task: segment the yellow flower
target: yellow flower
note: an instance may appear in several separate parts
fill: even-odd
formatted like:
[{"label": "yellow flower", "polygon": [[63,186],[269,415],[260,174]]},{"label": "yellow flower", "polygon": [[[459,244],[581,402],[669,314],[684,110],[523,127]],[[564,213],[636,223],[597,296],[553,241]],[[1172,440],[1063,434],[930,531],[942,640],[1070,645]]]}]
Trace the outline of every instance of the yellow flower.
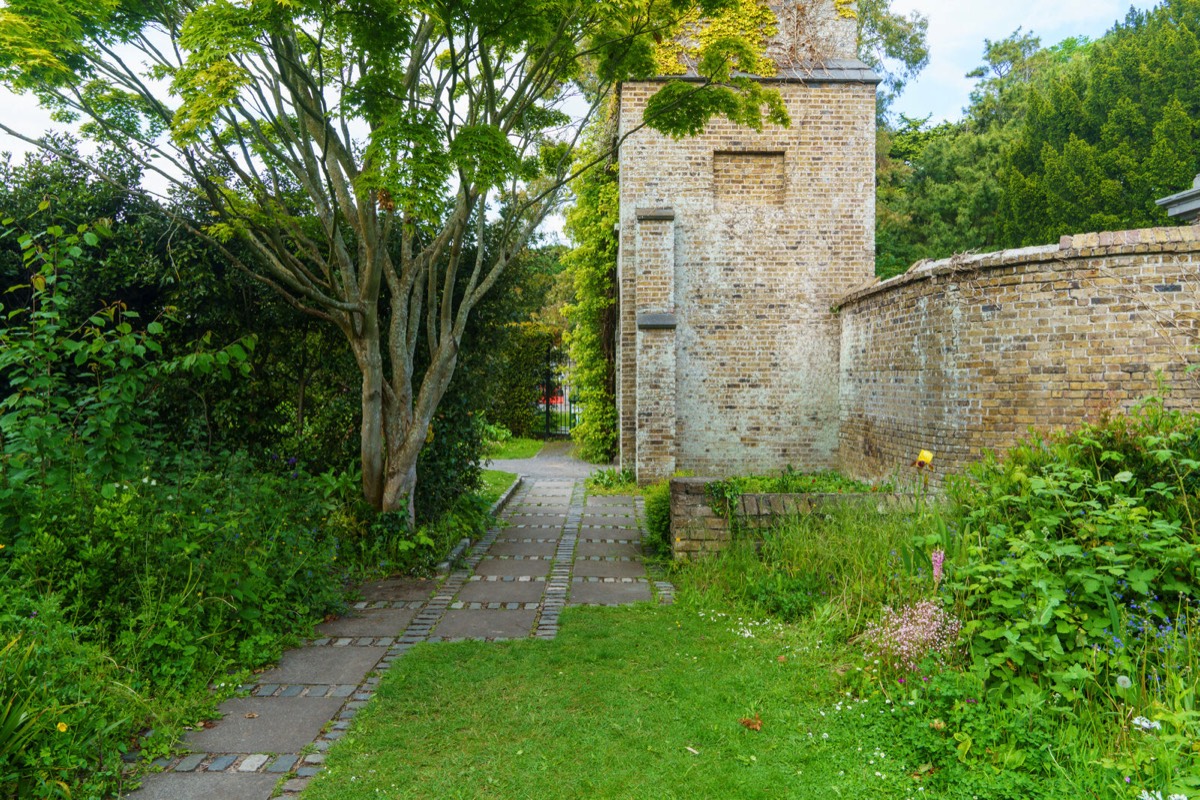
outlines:
[{"label": "yellow flower", "polygon": [[926,468],[930,466],[934,456],[933,452],[926,450],[921,450],[912,465],[920,469]]},{"label": "yellow flower", "polygon": [[0,550],[5,549],[6,545],[0,543]]},{"label": "yellow flower", "polygon": [[56,727],[59,732],[64,733],[68,730],[68,725],[64,722],[59,722]]}]

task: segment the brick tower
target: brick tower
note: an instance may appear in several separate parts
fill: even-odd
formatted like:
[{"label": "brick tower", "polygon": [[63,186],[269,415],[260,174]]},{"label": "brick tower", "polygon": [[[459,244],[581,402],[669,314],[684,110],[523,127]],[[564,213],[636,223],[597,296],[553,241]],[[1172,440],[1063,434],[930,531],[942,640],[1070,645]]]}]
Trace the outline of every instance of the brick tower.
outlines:
[{"label": "brick tower", "polygon": [[[832,309],[835,300],[874,275],[874,158],[876,74],[855,57],[855,21],[838,16],[832,0],[784,0],[775,10],[781,29],[768,51],[778,66],[778,74],[761,80],[780,90],[792,121],[788,129],[769,125],[760,134],[717,118],[697,137],[675,140],[645,128],[632,134],[621,146],[617,396],[622,468],[634,469],[641,484],[667,477],[678,469],[715,476],[779,470],[788,465],[807,470],[834,467],[838,443],[839,323]],[[662,84],[660,80],[625,83],[620,89],[619,124],[622,134],[640,125],[647,100]]]}]

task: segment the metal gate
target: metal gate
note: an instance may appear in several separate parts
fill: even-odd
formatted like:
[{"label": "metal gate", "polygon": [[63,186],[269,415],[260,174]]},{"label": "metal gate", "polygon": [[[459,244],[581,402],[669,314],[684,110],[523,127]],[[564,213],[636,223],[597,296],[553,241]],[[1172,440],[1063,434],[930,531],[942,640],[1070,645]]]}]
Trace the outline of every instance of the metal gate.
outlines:
[{"label": "metal gate", "polygon": [[545,437],[568,436],[579,421],[580,408],[576,403],[573,395],[571,383],[571,363],[548,360],[542,379],[538,409],[541,419],[541,426]]}]

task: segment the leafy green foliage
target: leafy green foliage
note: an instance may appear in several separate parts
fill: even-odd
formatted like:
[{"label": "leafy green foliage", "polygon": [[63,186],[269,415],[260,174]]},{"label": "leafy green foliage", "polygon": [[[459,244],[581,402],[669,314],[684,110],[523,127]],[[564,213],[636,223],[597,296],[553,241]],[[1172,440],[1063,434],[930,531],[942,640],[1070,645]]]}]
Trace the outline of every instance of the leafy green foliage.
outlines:
[{"label": "leafy green foliage", "polygon": [[442,403],[431,425],[419,457],[420,491],[415,495],[416,517],[419,523],[431,522],[452,508],[459,498],[480,488],[481,455],[484,445],[483,418],[470,407],[470,396],[464,393],[455,393]]},{"label": "leafy green foliage", "polygon": [[545,429],[538,408],[542,400],[542,385],[548,375],[555,381],[564,357],[561,346],[561,332],[548,324],[532,322],[511,324],[505,331],[496,355],[501,364],[489,389],[488,421],[502,425],[518,437],[528,437]]},{"label": "leafy green foliage", "polygon": [[668,557],[671,552],[671,498],[669,481],[662,481],[643,488],[646,531],[643,541],[643,549],[648,554],[659,557]]},{"label": "leafy green foliage", "polygon": [[596,470],[590,473],[584,482],[589,494],[637,494],[639,490],[634,472],[630,470],[622,470],[614,468],[606,468]]},{"label": "leafy green foliage", "polygon": [[128,478],[140,468],[147,455],[140,447],[150,426],[144,401],[151,386],[161,377],[177,372],[215,373],[227,380],[235,371],[244,371],[252,339],[215,351],[196,351],[171,360],[159,360],[163,323],[151,320],[143,331],[133,328],[139,315],[116,303],[95,311],[77,328],[68,327],[65,312],[70,303],[70,278],[78,260],[85,258],[84,247],[98,243],[97,234],[82,224],[74,234],[52,225],[44,234],[18,236],[30,283],[9,288],[7,297],[25,291],[28,305],[8,308],[5,328],[0,328],[0,376],[9,391],[0,402],[0,429],[5,465],[2,495],[30,480],[44,489],[65,491],[78,463],[102,480]]},{"label": "leafy green foliage", "polygon": [[967,626],[975,668],[1016,688],[1042,674],[1064,695],[1076,696],[1086,679],[1108,681],[1117,675],[1156,668],[1172,630],[1192,617],[1200,597],[1200,578],[1195,571],[1195,497],[1200,478],[1200,419],[1164,410],[1160,401],[1151,400],[1130,417],[1120,417],[1047,442],[1036,440],[1013,451],[1003,462],[985,459],[956,490],[966,551],[953,564],[947,584],[972,617]]},{"label": "leafy green foliage", "polygon": [[0,637],[6,643],[0,652],[0,707],[17,710],[24,723],[6,730],[0,717],[0,798],[57,798],[75,796],[102,796],[119,782],[126,742],[145,718],[147,703],[125,684],[126,676],[100,647],[86,641],[86,630],[70,622],[54,598],[35,599],[19,591],[7,575],[0,572]]},{"label": "leafy green foliage", "polygon": [[[618,443],[615,392],[615,367],[617,224],[619,220],[619,199],[616,165],[612,164],[586,172],[574,185],[576,204],[567,212],[566,231],[576,245],[564,258],[574,282],[576,302],[564,310],[572,325],[567,337],[574,368],[573,377],[581,408],[581,421],[571,432],[582,458],[593,463],[607,463],[615,457]],[[606,122],[596,126],[589,155],[599,148]]]},{"label": "leafy green foliage", "polygon": [[1065,234],[1164,225],[1170,222],[1155,200],[1187,188],[1200,165],[1200,141],[1194,121],[1200,114],[1197,71],[1200,25],[1200,5],[1194,0],[1170,0],[1149,11],[1135,11],[1100,40],[1072,38],[1045,48],[1037,37],[1020,29],[1002,40],[985,40],[984,63],[968,75],[978,80],[963,122],[927,127],[924,121],[903,118],[881,130],[877,168],[877,274],[885,278],[924,258],[945,258],[955,253],[1048,243]]},{"label": "leafy green foliage", "polygon": [[892,100],[902,92],[907,81],[915,77],[927,66],[929,57],[927,42],[928,18],[916,11],[904,16],[892,10],[890,0],[859,0],[856,4],[857,34],[857,48],[859,57],[883,77],[883,90],[879,95],[879,109],[885,112]]},{"label": "leafy green foliage", "polygon": [[1019,137],[1007,159],[1011,167],[1003,173],[1005,238],[1015,244],[1048,241],[1070,232],[1143,227],[1166,223],[1166,215],[1153,201],[1187,187],[1200,164],[1200,144],[1193,121],[1200,115],[1200,66],[1200,4],[1192,0],[1170,0],[1149,12],[1131,12],[1126,20],[1089,48],[1085,69],[1062,69],[1046,87],[1038,87],[1030,94],[1028,115]]}]

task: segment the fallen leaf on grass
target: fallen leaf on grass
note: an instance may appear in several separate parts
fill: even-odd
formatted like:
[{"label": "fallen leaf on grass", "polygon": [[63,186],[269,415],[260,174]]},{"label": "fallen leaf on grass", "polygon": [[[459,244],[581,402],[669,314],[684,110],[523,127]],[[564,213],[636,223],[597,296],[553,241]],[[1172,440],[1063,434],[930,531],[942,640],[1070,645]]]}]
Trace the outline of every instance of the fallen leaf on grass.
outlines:
[{"label": "fallen leaf on grass", "polygon": [[753,718],[744,718],[739,720],[740,724],[750,730],[757,731],[761,731],[763,722],[757,713]]},{"label": "fallen leaf on grass", "polygon": [[685,749],[694,755],[699,755],[699,751],[688,745]]},{"label": "fallen leaf on grass", "polygon": [[786,663],[787,659],[786,655],[781,655],[777,657],[778,664],[779,663]]}]

